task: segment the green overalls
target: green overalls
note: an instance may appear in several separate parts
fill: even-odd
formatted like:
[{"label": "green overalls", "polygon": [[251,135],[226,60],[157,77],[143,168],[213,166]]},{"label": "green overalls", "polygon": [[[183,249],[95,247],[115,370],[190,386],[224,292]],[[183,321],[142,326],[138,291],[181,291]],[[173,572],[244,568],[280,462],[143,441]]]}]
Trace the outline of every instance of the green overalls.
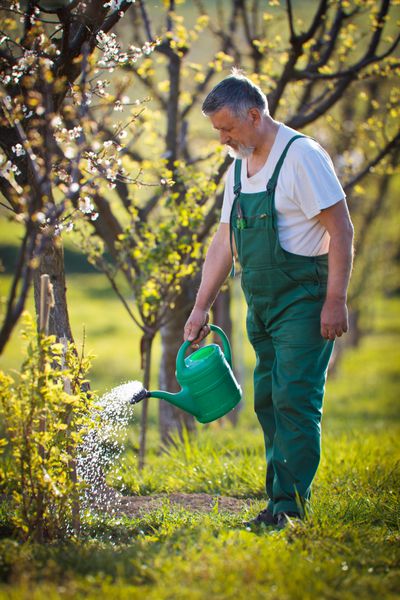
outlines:
[{"label": "green overalls", "polygon": [[242,286],[248,306],[247,332],[256,354],[256,365],[254,373],[255,410],[264,433],[267,464],[266,488],[269,499],[269,508],[275,515],[279,512],[294,512],[302,514],[320,459],[320,450],[322,403],[328,363],[334,344],[320,335],[320,314],[325,297],[328,269],[327,254],[313,257],[301,256],[285,251],[279,242],[275,204],[275,191],[281,167],[291,144],[302,135],[297,135],[290,139],[277,163],[272,176],[263,192],[248,194],[241,192],[241,160],[235,160],[235,197],[231,213],[230,224],[242,269]]}]

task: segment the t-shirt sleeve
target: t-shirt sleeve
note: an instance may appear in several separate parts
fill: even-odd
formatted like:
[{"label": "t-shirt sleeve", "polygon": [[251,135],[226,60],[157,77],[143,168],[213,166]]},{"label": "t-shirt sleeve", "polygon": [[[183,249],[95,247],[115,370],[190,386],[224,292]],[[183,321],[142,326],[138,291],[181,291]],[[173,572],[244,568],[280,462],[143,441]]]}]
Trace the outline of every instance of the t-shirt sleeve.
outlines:
[{"label": "t-shirt sleeve", "polygon": [[293,193],[293,199],[300,207],[308,219],[313,218],[324,209],[334,205],[345,198],[345,193],[337,177],[332,161],[327,153],[322,147],[315,143],[312,147],[303,149],[295,166],[294,172]]},{"label": "t-shirt sleeve", "polygon": [[232,208],[234,196],[233,188],[234,186],[234,167],[235,161],[230,166],[227,173],[225,183],[223,202],[220,221],[222,223],[230,223],[230,216]]}]

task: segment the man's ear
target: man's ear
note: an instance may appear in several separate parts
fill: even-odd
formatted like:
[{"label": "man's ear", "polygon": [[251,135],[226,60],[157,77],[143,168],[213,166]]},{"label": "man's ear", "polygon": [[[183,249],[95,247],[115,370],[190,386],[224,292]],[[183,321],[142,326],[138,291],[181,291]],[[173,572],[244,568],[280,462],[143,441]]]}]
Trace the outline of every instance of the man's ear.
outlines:
[{"label": "man's ear", "polygon": [[249,117],[253,125],[253,126],[257,126],[260,124],[261,120],[261,116],[260,112],[257,108],[253,107],[254,108],[249,109],[248,114]]}]

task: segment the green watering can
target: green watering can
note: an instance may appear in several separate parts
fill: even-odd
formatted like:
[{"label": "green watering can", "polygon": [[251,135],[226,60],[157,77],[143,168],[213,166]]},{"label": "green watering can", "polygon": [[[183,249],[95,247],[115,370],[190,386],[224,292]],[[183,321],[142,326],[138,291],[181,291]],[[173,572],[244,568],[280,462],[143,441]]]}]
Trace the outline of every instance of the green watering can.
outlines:
[{"label": "green watering can", "polygon": [[211,329],[220,335],[223,345],[223,352],[218,344],[211,344],[200,348],[185,358],[186,351],[193,342],[187,341],[182,344],[178,352],[176,360],[176,378],[182,389],[177,394],[159,390],[149,391],[143,388],[137,392],[131,400],[132,405],[147,397],[160,398],[195,416],[200,423],[207,423],[213,421],[223,416],[235,407],[239,402],[242,396],[242,391],[234,376],[232,369],[231,351],[229,341],[222,329],[214,325],[210,325]]}]

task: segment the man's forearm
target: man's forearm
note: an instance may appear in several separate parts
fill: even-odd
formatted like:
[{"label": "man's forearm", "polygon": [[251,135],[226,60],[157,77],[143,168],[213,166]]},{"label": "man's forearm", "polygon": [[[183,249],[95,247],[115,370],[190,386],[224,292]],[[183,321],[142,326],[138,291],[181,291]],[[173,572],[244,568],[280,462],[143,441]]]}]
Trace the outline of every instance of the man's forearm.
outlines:
[{"label": "man's forearm", "polygon": [[347,232],[331,236],[328,260],[328,280],[326,297],[321,314],[321,333],[322,337],[332,340],[340,336],[348,331],[347,291],[351,272],[353,255],[352,244],[352,230]]},{"label": "man's forearm", "polygon": [[352,267],[353,253],[353,228],[345,201],[340,201],[335,205],[323,211],[319,217],[321,222],[329,232],[330,240],[328,262],[328,278],[326,298],[321,313],[321,337],[332,340],[340,336],[348,330],[347,291]]},{"label": "man's forearm", "polygon": [[352,229],[338,235],[331,236],[330,242],[328,260],[328,278],[326,298],[340,300],[346,302],[347,298],[347,292],[352,268],[353,258],[353,238]]},{"label": "man's forearm", "polygon": [[201,283],[197,295],[195,305],[196,307],[206,311],[209,311],[218,294],[220,289],[227,278],[231,269],[232,263],[232,255],[221,256],[218,252],[218,248],[210,247],[203,266]]},{"label": "man's forearm", "polygon": [[209,332],[208,321],[208,314],[210,309],[230,271],[232,263],[232,256],[229,238],[230,233],[228,224],[221,224],[215,235],[207,252],[206,258],[203,266],[201,283],[197,295],[195,305],[186,323],[184,330],[184,339],[197,342],[204,338]]}]

